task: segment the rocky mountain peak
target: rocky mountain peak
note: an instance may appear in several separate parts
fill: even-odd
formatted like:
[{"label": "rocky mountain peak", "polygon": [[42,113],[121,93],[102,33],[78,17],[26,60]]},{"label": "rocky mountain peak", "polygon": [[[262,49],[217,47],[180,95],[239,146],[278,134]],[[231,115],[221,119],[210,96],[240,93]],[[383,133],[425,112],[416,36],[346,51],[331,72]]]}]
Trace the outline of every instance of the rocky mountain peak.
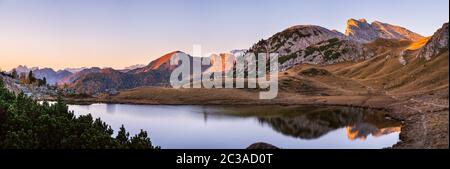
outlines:
[{"label": "rocky mountain peak", "polygon": [[347,21],[347,23],[346,34],[351,33],[354,28],[358,28],[362,29],[370,27],[370,24],[364,19],[359,19],[357,20],[352,18]]},{"label": "rocky mountain peak", "polygon": [[374,40],[379,38],[390,39],[408,40],[415,41],[424,37],[407,29],[402,27],[385,23],[379,21],[375,21],[369,24],[365,19],[354,20],[356,19],[348,19],[347,23],[345,35],[350,39],[356,41],[366,43]]}]

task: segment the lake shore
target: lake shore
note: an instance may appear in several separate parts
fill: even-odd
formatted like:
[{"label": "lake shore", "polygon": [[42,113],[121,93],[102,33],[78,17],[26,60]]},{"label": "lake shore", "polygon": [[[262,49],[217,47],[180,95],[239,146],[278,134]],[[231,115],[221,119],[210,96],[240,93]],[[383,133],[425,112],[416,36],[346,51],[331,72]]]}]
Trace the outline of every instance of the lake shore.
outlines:
[{"label": "lake shore", "polygon": [[262,100],[258,99],[258,92],[253,91],[230,89],[209,90],[207,89],[173,89],[153,87],[143,87],[145,88],[133,89],[123,92],[118,95],[99,98],[67,98],[66,101],[70,104],[85,104],[100,103],[123,104],[165,105],[287,105],[315,105],[338,106],[346,106],[385,110],[391,118],[399,120],[403,122],[400,137],[401,141],[389,148],[400,148],[405,149],[418,148],[449,148],[448,141],[448,124],[449,120],[448,97],[448,88],[443,91],[431,91],[420,93],[396,94],[395,95],[387,94],[374,93],[358,95],[323,96],[299,95],[294,93],[280,92],[277,98],[270,100]]}]

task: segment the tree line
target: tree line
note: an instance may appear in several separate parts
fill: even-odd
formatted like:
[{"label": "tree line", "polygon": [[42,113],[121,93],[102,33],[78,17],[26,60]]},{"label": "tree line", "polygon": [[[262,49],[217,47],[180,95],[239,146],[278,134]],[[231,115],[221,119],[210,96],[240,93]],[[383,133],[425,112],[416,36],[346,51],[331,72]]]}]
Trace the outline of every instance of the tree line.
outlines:
[{"label": "tree line", "polygon": [[153,146],[147,132],[142,130],[137,134],[131,137],[122,124],[117,136],[113,137],[113,131],[109,125],[99,119],[95,119],[89,114],[76,117],[73,112],[69,111],[67,105],[60,96],[55,104],[50,104],[47,102],[40,103],[26,96],[22,93],[16,95],[5,88],[3,81],[0,76],[0,149],[159,149],[159,146]]}]

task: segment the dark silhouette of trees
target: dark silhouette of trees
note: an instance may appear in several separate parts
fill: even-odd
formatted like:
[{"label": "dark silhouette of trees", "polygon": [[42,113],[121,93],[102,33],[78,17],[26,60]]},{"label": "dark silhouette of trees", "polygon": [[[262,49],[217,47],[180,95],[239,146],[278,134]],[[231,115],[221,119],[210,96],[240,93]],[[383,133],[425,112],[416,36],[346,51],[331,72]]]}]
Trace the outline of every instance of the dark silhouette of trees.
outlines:
[{"label": "dark silhouette of trees", "polygon": [[50,104],[47,102],[39,103],[26,96],[22,93],[15,95],[4,88],[3,80],[0,77],[0,149],[96,149],[154,149],[159,147],[153,146],[146,132],[141,130],[139,134],[130,138],[124,127],[122,126],[116,138],[112,137],[113,131],[109,125],[99,119],[94,119],[90,114],[77,117],[69,109],[60,96],[55,104]]},{"label": "dark silhouette of trees", "polygon": [[16,79],[18,76],[17,70],[14,68],[13,70],[12,68],[11,77],[14,79]]},{"label": "dark silhouette of trees", "polygon": [[119,130],[117,137],[116,135],[116,140],[118,141],[120,145],[126,145],[130,142],[129,137],[129,133],[125,131],[127,130],[125,129],[124,125],[122,125]]},{"label": "dark silhouette of trees", "polygon": [[134,136],[130,139],[129,148],[134,149],[149,149],[148,145],[151,144],[150,138],[148,138],[147,132],[141,129],[140,133]]},{"label": "dark silhouette of trees", "polygon": [[46,77],[43,77],[41,85],[47,85],[47,81]]},{"label": "dark silhouette of trees", "polygon": [[36,79],[33,75],[33,71],[29,71],[29,73],[27,77],[28,77],[28,83],[31,84],[35,82],[36,80]]},{"label": "dark silhouette of trees", "polygon": [[43,77],[43,79],[37,79],[37,85],[39,86],[43,86],[47,85],[47,82],[46,77]]}]

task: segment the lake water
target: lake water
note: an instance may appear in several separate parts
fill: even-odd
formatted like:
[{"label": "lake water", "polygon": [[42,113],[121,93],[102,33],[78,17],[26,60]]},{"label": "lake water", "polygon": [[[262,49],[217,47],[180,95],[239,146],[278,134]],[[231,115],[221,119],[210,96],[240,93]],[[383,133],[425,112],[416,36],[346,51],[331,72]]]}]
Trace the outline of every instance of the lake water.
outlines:
[{"label": "lake water", "polygon": [[148,132],[153,144],[160,146],[164,149],[181,148],[232,148],[243,149],[256,142],[266,142],[281,148],[299,149],[326,148],[347,149],[360,148],[377,149],[391,146],[399,141],[401,123],[386,118],[384,113],[380,111],[345,107],[316,107],[294,106],[181,106],[147,105],[105,104],[94,104],[90,105],[70,105],[69,109],[74,111],[75,115],[83,115],[91,113],[94,118],[100,118],[111,126],[116,134],[122,123],[132,136],[143,129]]}]

